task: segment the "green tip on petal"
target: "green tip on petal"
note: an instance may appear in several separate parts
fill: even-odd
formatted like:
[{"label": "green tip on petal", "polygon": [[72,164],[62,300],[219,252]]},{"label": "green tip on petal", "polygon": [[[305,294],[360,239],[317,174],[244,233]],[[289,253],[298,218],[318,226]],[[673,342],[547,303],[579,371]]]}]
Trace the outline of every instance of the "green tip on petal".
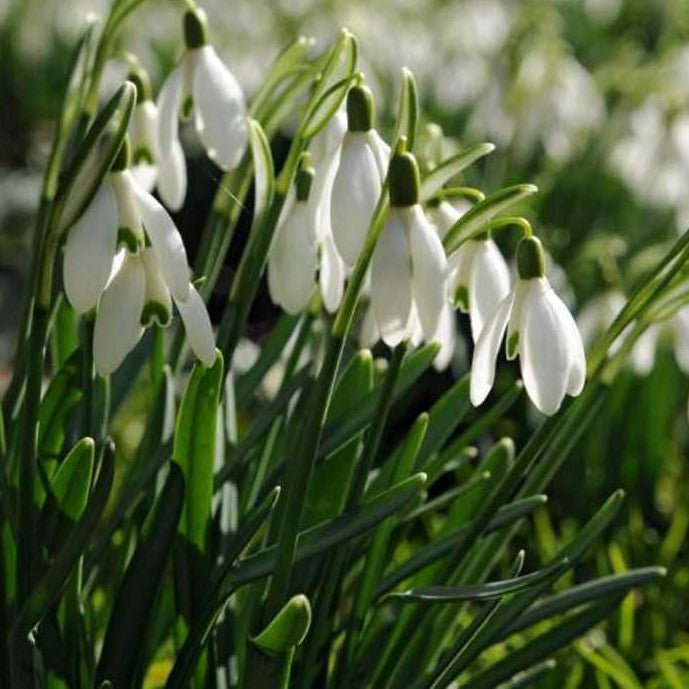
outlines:
[{"label": "green tip on petal", "polygon": [[417,162],[413,154],[407,152],[400,154],[396,154],[392,157],[389,170],[390,200],[391,206],[396,207],[412,206],[419,202],[420,184],[420,176]]},{"label": "green tip on petal", "polygon": [[171,314],[168,308],[163,304],[154,301],[150,301],[145,304],[140,317],[140,322],[143,327],[148,327],[156,324],[162,327],[168,326],[171,321]]},{"label": "green tip on petal", "polygon": [[188,49],[196,49],[208,44],[208,23],[205,14],[202,9],[188,10],[184,16],[184,36],[185,44]]},{"label": "green tip on petal", "polygon": [[111,171],[116,172],[123,171],[129,167],[131,160],[131,144],[128,135],[125,135],[120,146],[117,154],[111,166]]},{"label": "green tip on petal", "polygon": [[461,284],[457,286],[454,299],[455,307],[460,309],[461,311],[465,313],[469,311],[469,293],[468,288],[465,284]]},{"label": "green tip on petal", "polygon": [[300,159],[299,168],[295,178],[296,198],[299,201],[307,201],[315,174],[315,170],[312,164],[311,153],[305,152]]},{"label": "green tip on petal", "polygon": [[154,161],[153,156],[151,150],[147,147],[141,146],[136,149],[133,154],[132,158],[134,165],[141,164],[153,165]]},{"label": "green tip on petal", "polygon": [[365,132],[373,128],[374,112],[374,102],[371,90],[366,85],[355,85],[349,91],[347,95],[347,103],[348,129],[352,132]]},{"label": "green tip on petal", "polygon": [[524,280],[545,277],[545,257],[542,245],[538,238],[533,236],[521,239],[517,248],[517,264],[519,277]]},{"label": "green tip on petal", "polygon": [[263,650],[275,654],[286,653],[296,646],[300,645],[306,636],[311,625],[311,607],[307,597],[300,594],[290,599],[261,633],[252,639],[253,643]]},{"label": "green tip on petal", "polygon": [[127,227],[118,227],[117,246],[125,248],[130,254],[137,254],[141,248],[138,237],[135,231]]}]

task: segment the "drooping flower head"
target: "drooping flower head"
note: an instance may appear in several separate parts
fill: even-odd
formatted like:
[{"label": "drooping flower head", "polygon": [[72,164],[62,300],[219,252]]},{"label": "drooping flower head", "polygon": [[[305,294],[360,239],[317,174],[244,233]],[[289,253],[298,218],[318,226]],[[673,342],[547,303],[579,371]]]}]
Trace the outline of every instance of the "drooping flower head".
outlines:
[{"label": "drooping flower head", "polygon": [[202,299],[190,281],[186,252],[180,235],[168,213],[159,202],[137,183],[129,169],[130,145],[126,136],[118,156],[93,199],[81,217],[68,232],[64,248],[63,279],[66,296],[77,313],[84,313],[97,306],[93,348],[94,363],[99,374],[107,375],[116,369],[139,340],[145,328],[155,323],[164,327],[171,322],[173,300],[179,310],[193,351],[208,366],[215,361],[215,349],[211,323]]},{"label": "drooping flower head", "polygon": [[436,334],[446,302],[446,278],[447,263],[441,241],[428,222],[419,203],[419,172],[415,157],[410,153],[396,153],[391,160],[389,174],[391,208],[387,222],[376,244],[371,263],[371,304],[378,331],[383,341],[392,347],[414,335],[417,321],[425,339],[431,342]]},{"label": "drooping flower head", "polygon": [[195,129],[209,157],[223,169],[232,168],[239,162],[246,148],[248,140],[247,109],[243,92],[235,77],[218,56],[213,46],[208,43],[208,24],[203,10],[188,10],[184,16],[184,34],[186,50],[178,65],[168,77],[160,93],[158,101],[159,117],[159,140],[161,156],[167,159],[173,154],[174,143],[178,138],[178,120],[180,116],[186,118],[193,114]]},{"label": "drooping flower head", "polygon": [[364,242],[375,206],[379,198],[391,151],[374,128],[374,106],[372,93],[365,85],[355,85],[349,91],[347,97],[347,130],[343,138],[339,162],[332,188],[331,211],[332,231],[335,244],[339,253],[346,264],[351,267],[355,264]]},{"label": "drooping flower head", "polygon": [[506,346],[508,360],[519,356],[522,376],[527,393],[536,407],[545,414],[552,415],[559,409],[566,394],[576,397],[584,387],[586,372],[586,361],[582,341],[574,319],[563,302],[555,293],[545,275],[545,258],[541,242],[536,237],[525,237],[520,241],[517,251],[518,278],[510,292],[499,304],[493,316],[485,325],[479,337],[474,351],[471,374],[471,401],[477,407],[487,398],[493,384],[499,347],[507,330]]},{"label": "drooping flower head", "polygon": [[132,145],[132,161],[131,172],[141,187],[150,192],[157,186],[159,195],[167,207],[174,211],[179,210],[183,204],[186,195],[187,181],[186,163],[183,150],[178,139],[174,138],[167,158],[161,154],[159,143],[159,114],[157,105],[152,99],[152,91],[147,73],[142,68],[136,68],[127,78],[137,86],[137,103],[134,110],[130,126],[130,133]]}]

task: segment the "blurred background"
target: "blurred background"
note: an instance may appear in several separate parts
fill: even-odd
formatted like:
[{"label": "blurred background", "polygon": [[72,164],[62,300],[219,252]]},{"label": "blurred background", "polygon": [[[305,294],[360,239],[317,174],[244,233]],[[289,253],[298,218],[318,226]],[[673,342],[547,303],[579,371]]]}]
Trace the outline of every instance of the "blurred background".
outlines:
[{"label": "blurred background", "polygon": [[[552,254],[551,277],[557,276],[575,311],[581,311],[593,296],[613,290],[626,292],[669,242],[689,225],[689,2],[683,0],[243,0],[205,0],[214,42],[249,94],[256,88],[269,61],[285,43],[299,34],[314,37],[316,49],[325,45],[343,25],[359,37],[363,71],[377,96],[384,131],[393,105],[402,65],[415,71],[426,118],[441,125],[447,138],[461,145],[492,140],[499,148],[469,181],[487,191],[518,182],[533,182],[541,189],[527,210]],[[689,687],[689,493],[687,400],[689,384],[672,355],[677,333],[669,326],[661,329],[648,365],[624,371],[615,382],[603,412],[554,483],[549,510],[538,518],[538,548],[543,558],[615,488],[622,486],[628,493],[626,515],[594,558],[597,572],[621,571],[633,565],[666,564],[670,573],[661,588],[630,598],[605,632],[577,644],[567,660],[572,687]],[[0,4],[0,364],[5,374],[11,363],[40,181],[64,87],[72,48],[88,17],[107,14],[106,0],[3,0]],[[137,54],[158,87],[182,48],[178,6],[170,0],[149,0],[123,30],[122,48]],[[179,220],[191,250],[220,175],[188,142],[190,193]],[[501,431],[520,441],[536,420],[524,402],[503,421]],[[252,321],[257,335],[276,313],[264,294]],[[221,301],[233,271],[231,256],[215,296]],[[459,351],[453,370],[460,373],[467,365]],[[125,72],[115,64],[109,77],[110,85]],[[502,371],[506,387],[516,371]],[[426,385],[442,384],[448,374]]]}]

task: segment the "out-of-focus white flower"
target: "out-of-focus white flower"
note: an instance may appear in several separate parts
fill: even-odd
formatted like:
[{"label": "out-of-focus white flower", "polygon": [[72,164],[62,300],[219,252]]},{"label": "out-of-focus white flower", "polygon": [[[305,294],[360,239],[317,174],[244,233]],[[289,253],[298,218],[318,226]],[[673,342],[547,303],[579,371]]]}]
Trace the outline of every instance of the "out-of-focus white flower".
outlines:
[{"label": "out-of-focus white flower", "polygon": [[390,155],[389,148],[373,128],[373,100],[370,90],[365,86],[357,85],[350,89],[347,96],[347,109],[348,129],[343,138],[339,161],[332,188],[331,211],[332,234],[339,254],[349,267],[354,265],[363,245],[374,209],[380,194]]},{"label": "out-of-focus white flower", "polygon": [[214,47],[207,43],[207,21],[202,10],[190,10],[184,14],[184,31],[187,50],[180,62],[166,80],[158,98],[159,120],[159,144],[162,157],[168,160],[173,154],[174,143],[178,138],[178,120],[179,116],[188,117],[193,111],[195,127],[209,157],[223,169],[229,169],[237,164],[245,151],[248,141],[247,111],[243,91],[232,73],[217,55]]},{"label": "out-of-focus white flower", "polygon": [[215,361],[215,349],[212,328],[203,300],[190,282],[186,253],[180,234],[164,207],[137,183],[127,167],[129,159],[129,145],[126,139],[118,158],[91,202],[81,217],[69,231],[64,247],[63,280],[67,298],[78,313],[83,313],[98,305],[94,333],[93,352],[96,369],[100,375],[107,375],[117,368],[139,339],[144,328],[154,323],[164,326],[170,323],[173,299],[178,308],[193,352],[208,366]]},{"label": "out-of-focus white flower", "polygon": [[168,158],[161,156],[158,138],[159,114],[157,105],[153,102],[148,77],[141,69],[128,76],[137,86],[137,103],[134,110],[130,126],[130,133],[132,145],[132,161],[131,172],[141,187],[150,192],[157,186],[160,197],[168,208],[174,211],[179,210],[183,204],[187,188],[187,174],[185,157],[179,140],[174,138]]},{"label": "out-of-focus white flower", "polygon": [[[419,174],[415,158],[409,153],[393,155],[389,174],[391,207],[388,220],[376,244],[371,263],[371,301],[373,313],[381,338],[390,346],[395,346],[418,331],[430,342],[436,334],[447,299],[445,279],[447,264],[441,241],[428,222],[418,201],[419,191]],[[415,327],[417,318],[420,328]]]},{"label": "out-of-focus white flower", "polygon": [[552,415],[559,409],[566,394],[574,396],[579,395],[585,383],[586,363],[583,345],[575,321],[564,304],[552,289],[545,275],[545,257],[539,239],[532,237],[520,240],[517,255],[519,277],[508,296],[503,299],[492,318],[484,327],[474,350],[471,373],[471,401],[476,406],[480,405],[488,395],[493,385],[496,362],[500,344],[507,330],[507,356],[511,359],[519,356],[522,376],[528,395],[536,407],[545,414]]}]

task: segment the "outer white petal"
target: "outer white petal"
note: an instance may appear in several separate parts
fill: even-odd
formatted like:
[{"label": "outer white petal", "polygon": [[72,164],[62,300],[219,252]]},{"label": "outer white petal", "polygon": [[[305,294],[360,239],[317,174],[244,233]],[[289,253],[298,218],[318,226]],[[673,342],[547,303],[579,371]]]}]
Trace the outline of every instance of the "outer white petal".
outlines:
[{"label": "outer white petal", "polygon": [[93,351],[95,367],[99,374],[104,376],[114,371],[122,362],[131,349],[135,346],[141,336],[143,329],[140,324],[140,318],[144,302],[145,284],[144,268],[139,257],[129,255],[103,294],[99,306],[94,329]]},{"label": "outer white petal", "polygon": [[158,173],[157,186],[159,194],[165,205],[173,211],[178,211],[183,205],[187,189],[187,172],[185,156],[180,142],[176,139],[173,143],[171,156],[158,162]]},{"label": "outer white petal", "polygon": [[382,138],[374,128],[366,132],[369,145],[374,154],[381,181],[385,179],[390,159],[391,151],[390,147]]},{"label": "outer white petal", "polygon": [[580,394],[585,384],[587,363],[582,338],[574,318],[565,304],[556,293],[552,292],[552,300],[559,314],[560,328],[566,334],[569,356],[569,373],[566,393],[572,396],[576,396]]},{"label": "outer white petal", "polygon": [[471,369],[470,394],[471,401],[474,406],[481,405],[488,395],[494,382],[496,362],[501,342],[504,335],[513,305],[515,295],[513,290],[499,305],[490,321],[484,327],[474,350]]},{"label": "outer white petal", "polygon": [[198,52],[192,87],[195,113],[196,129],[210,158],[225,170],[238,164],[247,146],[248,140],[248,131],[246,105],[242,89],[233,74],[221,60],[212,46],[205,44]]},{"label": "outer white petal", "polygon": [[366,133],[358,132],[348,132],[344,138],[339,165],[333,184],[331,207],[331,217],[333,237],[339,253],[348,266],[354,265],[364,242],[375,206],[380,195],[381,182],[375,157],[366,139]]},{"label": "outer white petal", "polygon": [[546,278],[529,280],[523,303],[520,330],[521,343],[520,350],[521,371],[527,393],[534,404],[540,411],[551,416],[559,409],[569,384],[569,370],[570,356],[568,340],[569,333],[563,330],[558,301]]},{"label": "outer white petal", "polygon": [[174,300],[180,313],[191,348],[197,357],[207,366],[213,366],[216,357],[214,337],[210,320],[206,307],[200,295],[194,286],[190,285],[187,300]]},{"label": "outer white petal", "polygon": [[77,313],[83,313],[94,307],[107,283],[116,249],[117,239],[117,208],[114,195],[108,184],[103,184],[82,216],[69,231],[64,248],[63,275],[64,288],[68,299]]},{"label": "outer white petal", "polygon": [[159,95],[157,103],[158,113],[158,151],[161,158],[165,159],[170,156],[174,142],[178,140],[178,123],[184,83],[184,76],[185,66],[183,61],[170,74],[164,83]]},{"label": "outer white petal", "polygon": [[681,370],[685,373],[689,373],[689,307],[685,307],[677,312],[673,318],[672,322],[674,333],[674,350],[677,363]]},{"label": "outer white petal", "polygon": [[441,241],[429,224],[419,204],[401,210],[409,235],[409,243],[412,266],[412,285],[413,295],[419,318],[426,339],[432,338],[436,332],[442,311],[446,303],[446,278],[447,262]]},{"label": "outer white petal", "polygon": [[493,240],[489,239],[477,242],[478,246],[475,251],[469,276],[469,305],[472,336],[475,343],[485,323],[492,315],[500,302],[509,293],[510,285],[509,270],[504,258]]},{"label": "outer white petal", "polygon": [[372,306],[369,303],[362,320],[359,336],[359,344],[363,347],[371,347],[377,343],[380,337]]},{"label": "outer white petal", "polygon": [[417,348],[424,340],[424,335],[417,310],[415,305],[412,301],[412,306],[407,327],[407,332],[409,337],[409,341],[412,347]]},{"label": "outer white petal", "polygon": [[638,339],[632,349],[630,356],[630,363],[633,370],[638,376],[645,376],[649,374],[653,368],[655,361],[655,355],[657,342],[660,332],[660,328],[656,325],[651,325],[646,330]]},{"label": "outer white petal", "polygon": [[396,209],[392,209],[388,221],[379,238],[373,253],[371,267],[371,305],[379,331],[384,342],[393,348],[409,335],[408,328],[412,306],[411,268],[407,232]]},{"label": "outer white petal", "polygon": [[142,189],[136,188],[136,194],[142,219],[152,246],[157,255],[163,275],[173,297],[177,300],[184,301],[189,293],[189,271],[186,252],[181,236],[172,219],[162,205],[152,196]]},{"label": "outer white petal", "polygon": [[324,305],[328,312],[333,313],[337,310],[342,299],[346,274],[344,263],[338,253],[331,236],[327,235],[323,240],[320,246],[319,284]]},{"label": "outer white petal", "polygon": [[472,241],[466,241],[458,250],[451,254],[447,260],[448,290],[448,296],[452,304],[456,302],[462,312],[468,312],[469,308],[469,279],[471,275],[471,268],[475,253],[478,247],[478,242]]},{"label": "outer white petal", "polygon": [[429,206],[426,210],[426,214],[429,221],[441,239],[446,235],[448,231],[457,221],[461,215],[447,200],[441,200],[439,204],[435,206]]},{"label": "outer white petal", "polygon": [[137,184],[148,192],[152,191],[156,184],[158,173],[156,166],[144,163],[140,163],[132,166],[129,169]]},{"label": "outer white petal", "polygon": [[451,362],[455,347],[456,340],[455,319],[454,312],[450,305],[446,304],[442,312],[438,328],[432,340],[440,344],[440,348],[433,362],[434,368],[439,371],[445,370]]},{"label": "outer white petal", "polygon": [[297,314],[307,306],[314,288],[317,266],[317,249],[309,227],[311,217],[306,203],[296,201],[290,213],[279,228],[271,252],[269,270],[269,286],[273,299],[289,313]]}]

